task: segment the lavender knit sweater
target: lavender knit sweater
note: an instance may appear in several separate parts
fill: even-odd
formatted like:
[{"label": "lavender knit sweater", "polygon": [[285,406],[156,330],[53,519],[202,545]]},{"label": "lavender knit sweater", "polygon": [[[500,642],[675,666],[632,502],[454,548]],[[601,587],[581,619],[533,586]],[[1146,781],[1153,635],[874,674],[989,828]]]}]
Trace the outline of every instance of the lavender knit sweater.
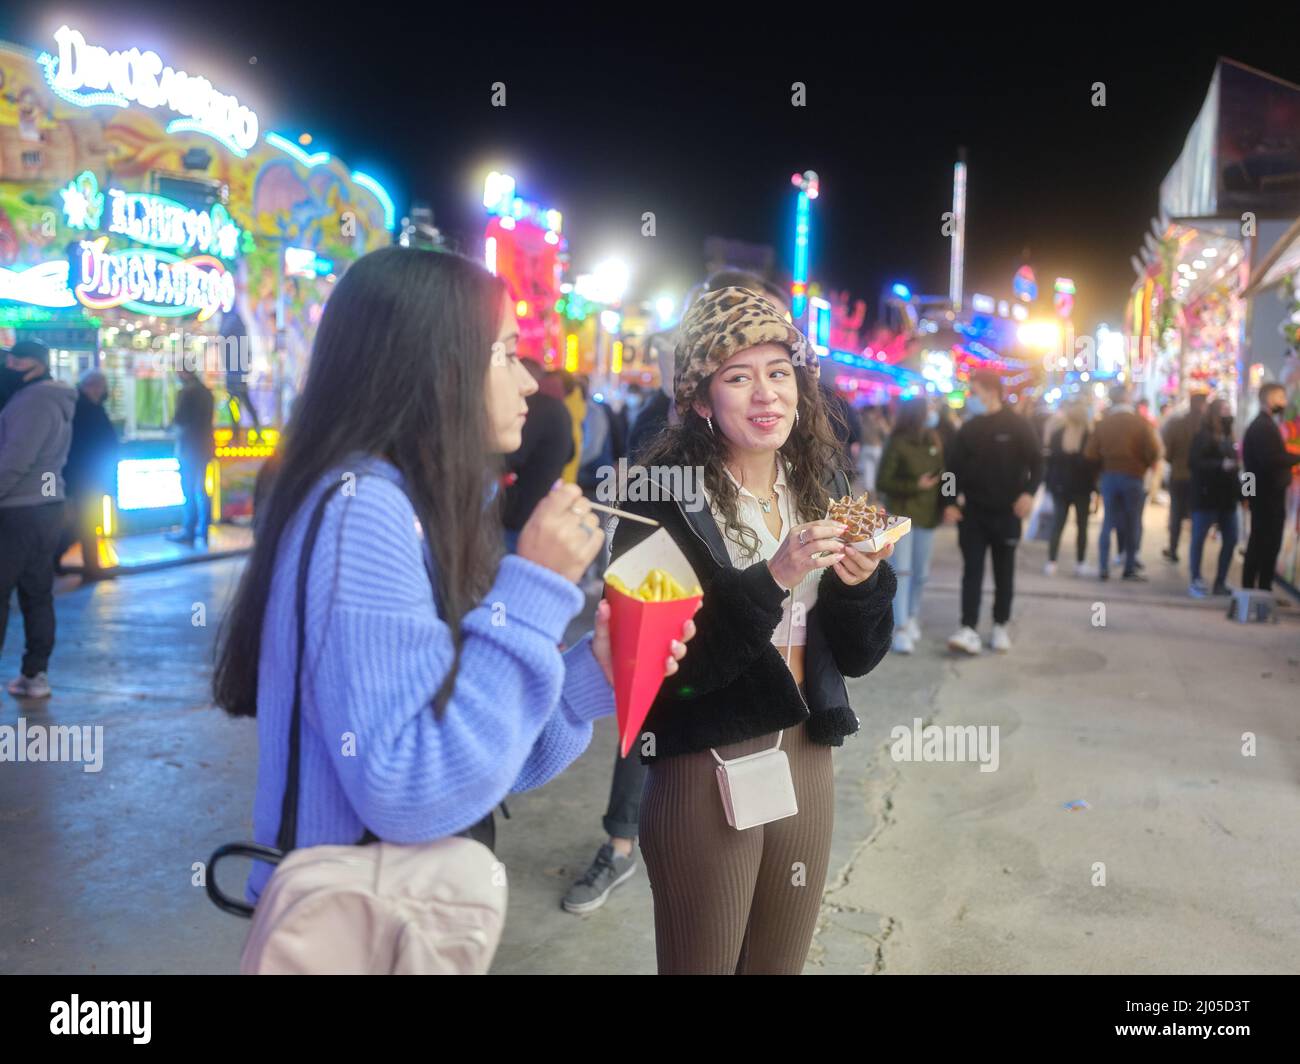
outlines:
[{"label": "lavender knit sweater", "polygon": [[[449,631],[436,612],[422,556],[424,542],[395,466],[367,457],[345,467],[359,474],[353,497],[340,492],[325,508],[308,578],[298,846],[354,843],[367,827],[385,842],[414,843],[452,835],[478,822],[508,794],[537,787],[562,771],[589,745],[593,719],[614,712],[613,693],[591,651],[590,635],[562,655],[557,648],[568,622],[583,608],[584,596],[572,583],[533,562],[507,555],[485,600],[466,615],[459,672],[442,721],[435,720],[430,703],[453,658]],[[299,555],[311,507],[327,485],[341,485],[342,467],[324,480],[287,526],[279,548],[264,623],[259,672],[258,713],[259,757],[253,828],[256,841],[275,845],[285,782],[296,648],[294,602]],[[258,860],[248,880],[246,898],[254,903],[274,869]]]}]

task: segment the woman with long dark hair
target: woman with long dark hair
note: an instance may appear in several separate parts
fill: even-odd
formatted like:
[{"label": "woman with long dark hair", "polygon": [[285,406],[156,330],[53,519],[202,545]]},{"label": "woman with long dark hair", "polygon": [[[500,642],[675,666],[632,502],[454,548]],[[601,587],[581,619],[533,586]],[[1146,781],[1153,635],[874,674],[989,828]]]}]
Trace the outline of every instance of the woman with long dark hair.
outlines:
[{"label": "woman with long dark hair", "polygon": [[[675,404],[682,421],[657,436],[639,462],[648,469],[654,501],[626,503],[627,508],[658,520],[691,562],[705,594],[696,619],[698,634],[677,675],[663,683],[637,744],[649,768],[640,817],[641,844],[653,893],[658,966],[661,973],[800,973],[815,927],[828,868],[834,796],[831,750],[858,729],[843,677],[866,675],[889,650],[894,574],[882,561],[893,548],[868,555],[837,539],[844,526],[825,519],[829,499],[850,491],[810,361],[816,358],[802,336],[767,299],[737,287],[704,294],[682,322],[675,367]],[[651,531],[641,524],[619,521],[611,549],[616,559]]]},{"label": "woman with long dark hair", "polygon": [[[493,845],[492,810],[508,792],[535,787],[560,772],[588,745],[592,719],[613,712],[606,606],[599,610],[595,632],[562,655],[556,647],[585,600],[575,584],[604,543],[597,518],[575,485],[556,485],[521,530],[516,554],[501,558],[501,522],[492,501],[501,456],[519,447],[528,396],[538,387],[515,353],[519,332],[504,284],[476,263],[445,253],[389,246],[358,259],[341,278],[322,315],[307,377],[284,438],[283,459],[259,520],[258,538],[224,627],[214,680],[215,701],[233,715],[258,717],[259,760],[253,832],[260,843],[275,843],[284,793],[298,641],[295,596],[300,563],[307,554],[297,845],[349,844],[369,835],[393,844],[426,842],[461,833]],[[246,896],[255,903],[272,869],[259,860],[249,879]],[[308,525],[320,514],[314,549],[302,549]]]},{"label": "woman with long dark hair", "polygon": [[921,636],[919,611],[923,590],[928,578],[934,533],[941,517],[940,481],[944,462],[943,448],[938,432],[938,414],[923,396],[907,400],[900,405],[896,422],[885,446],[877,477],[877,486],[890,513],[911,518],[911,532],[896,543],[893,563],[898,585],[893,605],[894,619],[893,651],[900,653],[912,653]]}]

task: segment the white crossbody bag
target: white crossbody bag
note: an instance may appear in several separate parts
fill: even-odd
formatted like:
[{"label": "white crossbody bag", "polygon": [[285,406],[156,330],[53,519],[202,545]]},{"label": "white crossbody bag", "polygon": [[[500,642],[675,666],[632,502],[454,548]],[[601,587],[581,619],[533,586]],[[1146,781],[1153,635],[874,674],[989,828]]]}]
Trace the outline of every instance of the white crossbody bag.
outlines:
[{"label": "white crossbody bag", "polygon": [[[738,830],[743,830],[798,814],[797,801],[788,756],[781,748],[782,729],[773,748],[727,760],[723,759],[714,748],[709,748],[717,764],[715,771],[728,824]],[[794,590],[792,589],[786,660],[787,666],[792,643]],[[786,514],[786,529],[794,526]]]}]

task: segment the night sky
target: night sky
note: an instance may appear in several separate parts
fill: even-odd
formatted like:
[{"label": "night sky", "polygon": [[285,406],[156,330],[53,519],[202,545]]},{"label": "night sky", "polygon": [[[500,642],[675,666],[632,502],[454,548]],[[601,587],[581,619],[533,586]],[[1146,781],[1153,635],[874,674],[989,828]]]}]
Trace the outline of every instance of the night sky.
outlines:
[{"label": "night sky", "polygon": [[[374,4],[320,10],[309,23],[284,4],[165,4],[119,0],[111,5],[6,3],[0,38],[39,48],[50,46],[52,31],[65,21],[108,48],[153,47],[171,64],[205,76],[258,111],[264,130],[313,133],[313,145],[387,181],[401,212],[412,198],[428,202],[441,229],[472,252],[482,229],[481,180],[491,168],[515,175],[519,194],[561,210],[577,270],[618,254],[633,266],[633,296],[680,295],[702,272],[704,237],[714,234],[776,246],[779,270],[787,280],[792,256],[793,172],[812,168],[821,176],[822,194],[814,208],[813,278],[866,299],[874,317],[882,285],[901,280],[920,292],[945,292],[949,242],[940,232],[940,215],[951,206],[952,164],[964,144],[969,165],[966,289],[1009,298],[1012,275],[1027,248],[1043,292],[1059,274],[1076,279],[1076,324],[1116,323],[1134,276],[1129,263],[1156,208],[1156,193],[1203,101],[1217,54],[1300,83],[1300,55],[1293,32],[1266,19],[1217,19],[1216,29],[1181,28],[1172,8],[1158,23],[1064,6],[993,9],[961,27],[935,7],[893,24],[874,14],[843,20],[814,5],[792,5],[785,20],[758,14],[766,8],[729,5],[726,17],[656,6],[599,20],[558,7],[503,14],[503,4],[427,5],[434,13],[417,19]],[[790,106],[793,81],[807,83],[807,107]],[[506,83],[507,107],[491,107],[491,84]],[[641,236],[643,211],[656,214],[657,236]],[[1095,81],[1106,84],[1107,107],[1090,105]]]}]

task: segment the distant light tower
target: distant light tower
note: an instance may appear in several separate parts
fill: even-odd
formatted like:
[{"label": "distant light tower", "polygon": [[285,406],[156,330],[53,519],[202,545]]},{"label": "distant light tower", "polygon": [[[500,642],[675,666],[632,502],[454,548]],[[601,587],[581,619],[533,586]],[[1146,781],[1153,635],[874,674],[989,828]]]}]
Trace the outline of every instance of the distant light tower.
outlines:
[{"label": "distant light tower", "polygon": [[954,312],[960,312],[962,305],[964,250],[964,237],[966,210],[966,174],[965,149],[960,147],[958,160],[954,168],[952,222],[953,227],[951,237],[949,301]]},{"label": "distant light tower", "polygon": [[792,317],[797,321],[803,317],[806,309],[809,274],[810,201],[819,196],[819,178],[814,170],[792,174],[791,183],[799,189],[796,210],[795,243],[791,309]]}]

